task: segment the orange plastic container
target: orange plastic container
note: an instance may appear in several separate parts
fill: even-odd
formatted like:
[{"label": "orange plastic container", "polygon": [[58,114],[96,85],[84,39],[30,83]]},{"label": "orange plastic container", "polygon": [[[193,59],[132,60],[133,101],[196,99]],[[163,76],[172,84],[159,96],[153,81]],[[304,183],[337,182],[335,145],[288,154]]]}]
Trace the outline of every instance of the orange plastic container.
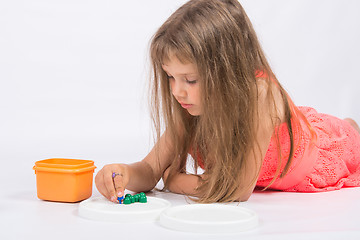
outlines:
[{"label": "orange plastic container", "polygon": [[89,198],[92,194],[92,186],[94,169],[96,168],[93,161],[89,160],[55,158],[43,160],[36,162],[33,168],[35,170],[37,186],[37,195],[39,199],[51,201],[66,202],[77,202]]}]

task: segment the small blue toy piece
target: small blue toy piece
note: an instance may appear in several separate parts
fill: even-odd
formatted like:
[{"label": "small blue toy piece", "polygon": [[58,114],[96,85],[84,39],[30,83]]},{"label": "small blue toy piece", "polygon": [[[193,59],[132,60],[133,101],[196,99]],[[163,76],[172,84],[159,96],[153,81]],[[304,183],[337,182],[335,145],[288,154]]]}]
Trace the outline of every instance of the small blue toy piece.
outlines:
[{"label": "small blue toy piece", "polygon": [[124,196],[120,197],[117,198],[117,199],[119,202],[119,204],[122,204],[122,200],[124,199]]}]

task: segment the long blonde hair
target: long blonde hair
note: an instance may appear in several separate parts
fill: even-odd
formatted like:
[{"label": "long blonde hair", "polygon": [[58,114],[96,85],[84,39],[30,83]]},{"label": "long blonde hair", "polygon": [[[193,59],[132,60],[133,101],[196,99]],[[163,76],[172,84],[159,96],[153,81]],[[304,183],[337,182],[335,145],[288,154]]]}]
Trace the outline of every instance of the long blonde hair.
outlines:
[{"label": "long blonde hair", "polygon": [[[171,170],[165,188],[171,180],[175,172],[185,172],[187,156],[191,149],[204,160],[205,173],[208,177],[198,189],[200,202],[219,202],[234,201],[239,191],[247,191],[246,186],[239,186],[239,177],[246,171],[247,165],[246,160],[255,153],[256,145],[255,131],[258,114],[258,97],[256,72],[263,72],[270,84],[275,84],[281,93],[284,105],[285,117],[291,142],[290,154],[286,165],[280,176],[284,176],[290,166],[294,150],[293,129],[292,117],[297,110],[276,78],[267,61],[251,23],[240,3],[236,0],[193,0],[186,3],[170,16],[153,37],[150,47],[150,55],[153,72],[152,76],[151,103],[154,123],[158,140],[163,129],[168,132],[174,144],[173,160],[170,168]],[[180,106],[172,95],[166,73],[162,70],[162,64],[169,59],[171,54],[175,55],[182,62],[195,64],[199,72],[203,111],[201,116],[192,116]],[[269,86],[268,95],[269,108],[275,108],[275,102]],[[258,173],[256,173],[253,182],[257,179]],[[195,160],[195,169],[199,166]]]}]

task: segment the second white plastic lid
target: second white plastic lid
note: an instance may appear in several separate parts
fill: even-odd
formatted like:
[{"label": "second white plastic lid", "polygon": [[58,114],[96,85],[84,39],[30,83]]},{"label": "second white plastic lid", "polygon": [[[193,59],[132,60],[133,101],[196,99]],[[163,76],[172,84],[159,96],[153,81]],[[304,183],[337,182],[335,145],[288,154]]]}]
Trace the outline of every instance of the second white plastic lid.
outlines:
[{"label": "second white plastic lid", "polygon": [[258,215],[253,211],[239,206],[218,204],[192,204],[190,205],[180,206],[169,208],[164,211],[160,215],[160,224],[165,227],[170,229],[189,232],[208,233],[234,233],[252,229],[258,225]]}]

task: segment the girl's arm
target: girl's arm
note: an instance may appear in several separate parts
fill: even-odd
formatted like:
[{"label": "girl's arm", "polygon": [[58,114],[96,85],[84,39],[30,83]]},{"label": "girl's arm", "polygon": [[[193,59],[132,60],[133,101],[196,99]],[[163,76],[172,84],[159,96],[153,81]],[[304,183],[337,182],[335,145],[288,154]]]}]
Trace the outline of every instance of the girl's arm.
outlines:
[{"label": "girl's arm", "polygon": [[[170,192],[198,197],[198,195],[197,188],[198,188],[200,184],[200,180],[201,176],[199,175],[190,174],[182,173],[178,173],[173,176],[173,177],[168,187]],[[163,179],[165,181],[166,181],[169,173],[169,169],[168,169],[164,172]]]},{"label": "girl's arm", "polygon": [[[123,195],[125,188],[135,192],[148,191],[154,188],[170,164],[172,151],[172,145],[165,131],[156,145],[146,157],[142,161],[131,164],[112,164],[104,166],[97,174],[95,178],[95,184],[100,193],[110,200],[116,202],[117,197]],[[158,156],[156,150],[160,151]]]},{"label": "girl's arm", "polygon": [[[260,171],[263,161],[267,151],[276,126],[284,121],[284,105],[281,94],[277,86],[268,82],[267,80],[259,78],[258,81],[258,115],[256,125],[257,127],[255,132],[256,140],[253,144],[255,148],[254,154],[249,156],[249,159],[246,160],[246,169],[239,177],[239,189],[236,197],[238,201],[247,201],[251,195],[256,185],[257,181],[256,177]],[[273,96],[274,102],[269,102],[269,92]]]},{"label": "girl's arm", "polygon": [[[272,137],[274,132],[275,126],[283,122],[285,117],[284,109],[284,105],[281,94],[278,88],[264,79],[258,79],[258,119],[256,133],[256,142],[254,143],[255,149],[255,155],[251,155],[251,159],[247,159],[246,171],[239,178],[239,183],[242,188],[247,190],[245,191],[240,191],[239,189],[238,201],[247,201],[251,195],[256,185],[257,180],[255,178],[261,167]],[[269,102],[268,89],[273,96],[274,100],[273,104]]]}]

